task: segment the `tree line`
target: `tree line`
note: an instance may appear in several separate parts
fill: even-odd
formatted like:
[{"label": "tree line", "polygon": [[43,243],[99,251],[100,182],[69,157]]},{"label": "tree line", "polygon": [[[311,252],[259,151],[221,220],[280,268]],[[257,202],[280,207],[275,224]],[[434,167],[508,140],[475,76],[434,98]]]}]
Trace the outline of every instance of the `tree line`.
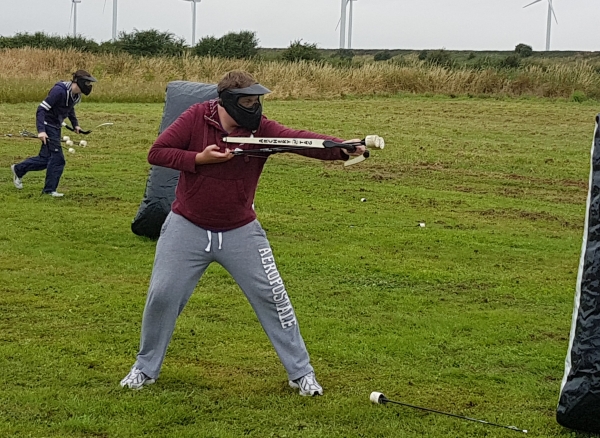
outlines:
[{"label": "tree line", "polygon": [[[259,51],[259,41],[255,32],[250,31],[230,32],[221,37],[208,36],[200,39],[196,45],[192,47],[187,46],[185,40],[169,32],[162,32],[156,29],[144,30],[135,29],[131,32],[120,32],[116,41],[109,41],[98,43],[92,39],[81,36],[66,36],[50,35],[43,32],[30,33],[18,33],[14,36],[8,37],[0,37],[0,49],[21,48],[28,47],[40,49],[72,49],[84,52],[95,53],[127,53],[134,56],[182,56],[186,55],[205,56],[233,59],[250,59],[256,57]],[[291,43],[289,47],[276,56],[282,59],[290,61],[307,60],[318,60],[323,57],[316,44],[304,43],[300,40]],[[342,59],[352,59],[353,53],[349,50],[342,50],[335,56]]]}]

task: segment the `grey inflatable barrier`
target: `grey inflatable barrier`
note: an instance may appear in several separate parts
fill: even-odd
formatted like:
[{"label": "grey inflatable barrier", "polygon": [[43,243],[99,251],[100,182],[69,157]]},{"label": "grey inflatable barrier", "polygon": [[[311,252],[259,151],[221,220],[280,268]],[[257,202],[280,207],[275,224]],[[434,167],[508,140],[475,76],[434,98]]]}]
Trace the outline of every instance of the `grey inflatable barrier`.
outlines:
[{"label": "grey inflatable barrier", "polygon": [[[171,209],[171,205],[175,198],[175,191],[179,177],[179,171],[159,166],[151,166],[143,198],[136,215],[131,225],[132,232],[137,235],[155,239],[159,237],[162,225]],[[174,81],[169,83],[166,88],[166,97],[163,115],[159,130],[159,135],[191,106],[217,97],[217,85],[183,81]]]},{"label": "grey inflatable barrier", "polygon": [[568,428],[596,433],[600,433],[600,132],[600,113],[596,118],[596,126],[591,153],[591,166],[583,241],[578,273],[569,346],[565,362],[565,373],[562,381],[556,418],[558,423]]}]

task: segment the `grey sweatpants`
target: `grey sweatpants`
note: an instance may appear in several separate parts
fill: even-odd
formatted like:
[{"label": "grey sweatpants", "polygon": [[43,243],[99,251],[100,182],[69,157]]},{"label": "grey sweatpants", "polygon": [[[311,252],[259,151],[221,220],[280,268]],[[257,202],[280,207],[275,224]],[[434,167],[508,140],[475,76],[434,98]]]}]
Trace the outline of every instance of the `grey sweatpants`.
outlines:
[{"label": "grey sweatpants", "polygon": [[242,227],[221,233],[211,232],[197,226],[181,216],[171,212],[164,223],[157,245],[153,270],[143,316],[140,347],[135,366],[152,379],[158,377],[178,316],[183,310],[199,280],[211,262],[218,262],[231,274],[246,296],[286,370],[290,380],[295,380],[313,371],[305,345],[300,333],[294,310],[276,266],[271,248],[264,231],[257,220]]}]

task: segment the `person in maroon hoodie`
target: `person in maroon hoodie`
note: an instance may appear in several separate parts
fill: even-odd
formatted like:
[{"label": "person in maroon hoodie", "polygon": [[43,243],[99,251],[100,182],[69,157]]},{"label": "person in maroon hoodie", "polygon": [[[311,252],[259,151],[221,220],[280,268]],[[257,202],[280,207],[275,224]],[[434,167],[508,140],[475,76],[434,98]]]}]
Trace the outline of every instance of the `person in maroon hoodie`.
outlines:
[{"label": "person in maroon hoodie", "polygon": [[[247,72],[233,71],[226,74],[216,87],[220,98],[192,106],[159,136],[149,151],[148,160],[150,164],[180,170],[180,175],[172,208],[162,227],[156,250],[155,260],[142,321],[140,348],[135,363],[128,374],[119,384],[123,387],[138,389],[157,380],[178,317],[184,308],[199,280],[211,262],[218,262],[229,272],[245,294],[287,372],[290,386],[298,389],[301,395],[323,395],[323,390],[315,377],[290,299],[276,265],[273,253],[265,232],[256,218],[253,202],[260,175],[268,156],[234,155],[223,140],[225,136],[250,137],[317,138],[343,142],[337,138],[306,131],[290,129],[262,115],[262,97],[271,91],[261,85]],[[361,155],[365,149],[361,146],[351,153],[338,148],[299,150],[294,153],[323,160],[347,160],[349,155]],[[257,149],[262,145],[240,144],[239,149]]]}]

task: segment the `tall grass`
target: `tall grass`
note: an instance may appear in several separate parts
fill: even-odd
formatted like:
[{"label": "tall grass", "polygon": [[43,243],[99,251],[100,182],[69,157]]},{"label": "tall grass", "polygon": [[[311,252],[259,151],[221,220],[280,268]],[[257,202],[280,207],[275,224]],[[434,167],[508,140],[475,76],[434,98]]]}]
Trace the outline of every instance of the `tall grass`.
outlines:
[{"label": "tall grass", "polygon": [[543,65],[529,64],[517,69],[486,68],[482,69],[433,66],[421,61],[415,56],[406,56],[399,62],[389,61],[340,67],[318,62],[288,62],[260,60],[230,60],[218,58],[188,56],[167,58],[135,57],[125,54],[99,54],[83,53],[75,50],[25,49],[0,49],[0,102],[13,103],[40,99],[51,85],[58,79],[68,79],[71,72],[81,68],[91,71],[100,81],[89,100],[100,102],[163,102],[166,82],[177,80],[187,80],[213,83],[218,81],[224,72],[234,69],[243,69],[252,73],[273,91],[269,98],[290,99],[338,98],[348,95],[371,96],[404,93],[429,93],[450,95],[497,96],[530,96],[560,98],[569,98],[575,93],[591,98],[600,98],[600,75],[596,66],[586,60],[565,64],[555,61]]}]

